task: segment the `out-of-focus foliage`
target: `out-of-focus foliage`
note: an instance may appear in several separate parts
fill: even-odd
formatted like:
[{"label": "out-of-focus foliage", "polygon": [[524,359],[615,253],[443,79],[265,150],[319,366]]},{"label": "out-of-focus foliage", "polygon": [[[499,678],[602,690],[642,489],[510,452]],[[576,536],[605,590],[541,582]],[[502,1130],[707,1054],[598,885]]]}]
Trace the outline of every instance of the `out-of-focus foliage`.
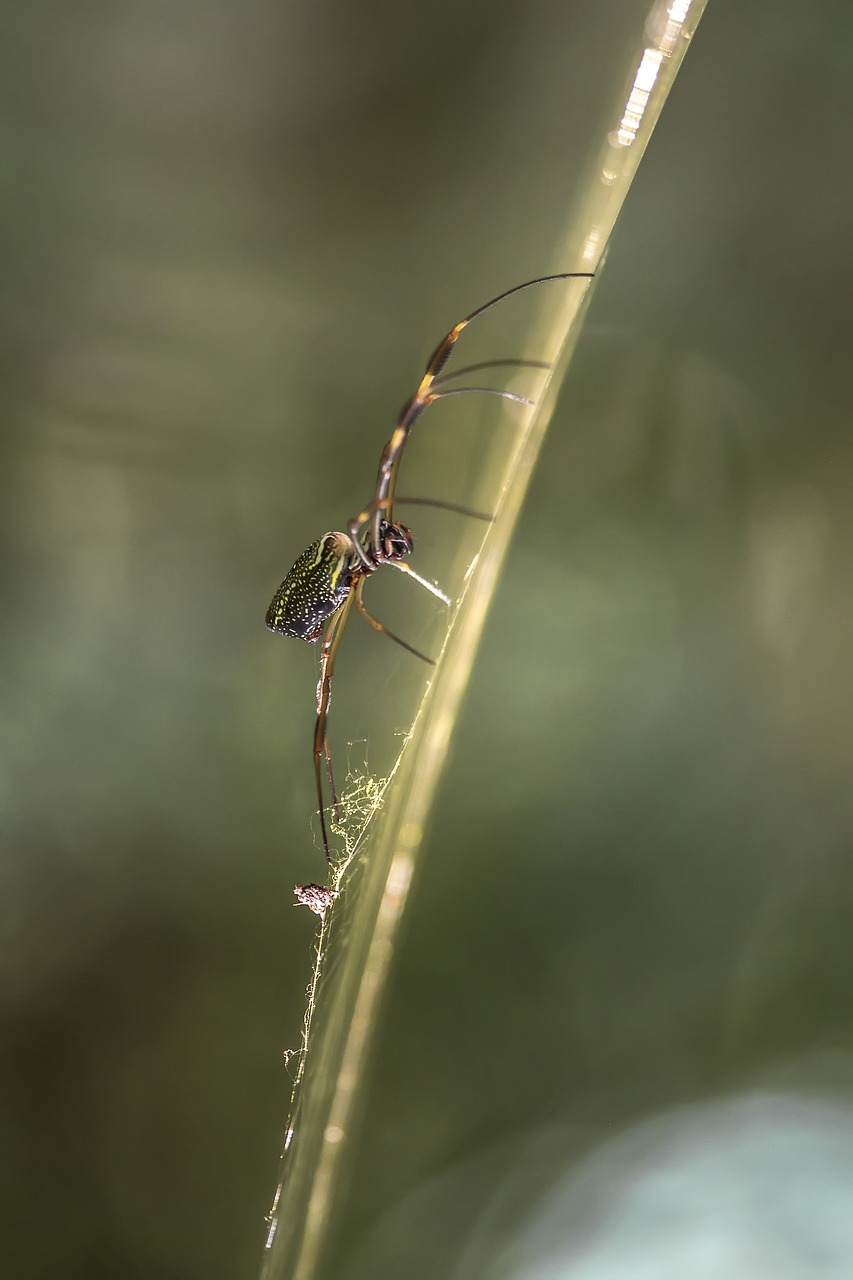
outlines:
[{"label": "out-of-focus foliage", "polygon": [[[24,1280],[123,1275],[254,1276],[289,1088],[279,1054],[298,1037],[314,920],[289,908],[290,884],[318,876],[309,747],[316,654],[265,633],[264,607],[298,551],[363,505],[393,417],[441,330],[489,295],[541,270],[601,109],[601,70],[630,3],[461,6],[63,3],[11,7],[3,22],[2,404],[3,664],[3,1272]],[[850,595],[851,209],[846,106],[853,65],[853,19],[844,3],[728,5],[712,2],[626,208],[491,624],[451,763],[400,962],[335,1275],[489,1275],[508,1234],[580,1158],[646,1119],[709,1096],[734,1097],[764,1081],[849,1102],[851,816]],[[335,724],[355,755],[390,671],[381,640],[352,626],[336,686]],[[476,480],[476,439],[460,442],[448,416],[411,454],[412,488],[461,500]],[[396,581],[376,590],[383,607],[406,619]],[[508,1167],[518,1193],[494,1226]]]}]

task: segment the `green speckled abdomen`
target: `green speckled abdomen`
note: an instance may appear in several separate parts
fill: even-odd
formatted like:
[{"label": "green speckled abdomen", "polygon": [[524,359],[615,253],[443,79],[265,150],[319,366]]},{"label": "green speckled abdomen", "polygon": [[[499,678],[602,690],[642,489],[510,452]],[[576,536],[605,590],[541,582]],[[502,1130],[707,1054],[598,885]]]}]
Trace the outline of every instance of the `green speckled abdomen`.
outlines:
[{"label": "green speckled abdomen", "polygon": [[266,626],[276,633],[314,642],[318,639],[327,621],[343,604],[350,590],[355,551],[350,536],[340,532],[328,532],[312,544],[299,556],[275,594],[266,615]]}]

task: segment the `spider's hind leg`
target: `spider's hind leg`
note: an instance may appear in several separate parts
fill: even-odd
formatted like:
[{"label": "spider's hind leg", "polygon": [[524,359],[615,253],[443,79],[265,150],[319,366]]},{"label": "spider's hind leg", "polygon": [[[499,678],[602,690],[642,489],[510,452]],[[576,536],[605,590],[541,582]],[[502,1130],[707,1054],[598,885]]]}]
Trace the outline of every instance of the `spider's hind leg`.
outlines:
[{"label": "spider's hind leg", "polygon": [[320,679],[317,694],[317,715],[313,744],[313,755],[315,778],[324,851],[328,864],[332,865],[324,808],[321,756],[325,758],[331,796],[336,821],[340,818],[338,797],[334,782],[330,750],[327,733],[328,713],[335,659],[347,617],[357,591],[363,580],[359,578],[345,600],[342,607],[329,624],[322,647]]}]

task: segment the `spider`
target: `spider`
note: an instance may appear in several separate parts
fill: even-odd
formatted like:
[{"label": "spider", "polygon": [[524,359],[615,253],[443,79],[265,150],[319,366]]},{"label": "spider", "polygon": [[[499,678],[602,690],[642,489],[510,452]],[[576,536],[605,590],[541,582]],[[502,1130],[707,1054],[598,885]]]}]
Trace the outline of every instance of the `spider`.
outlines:
[{"label": "spider", "polygon": [[[353,605],[372,627],[426,663],[434,665],[433,660],[389,630],[369,613],[362,599],[365,582],[385,564],[407,573],[449,606],[450,598],[403,562],[414,549],[410,528],[394,519],[393,507],[398,473],[410,431],[424,410],[435,401],[454,395],[476,392],[493,394],[531,407],[533,401],[507,390],[489,387],[443,388],[452,374],[439,379],[463,329],[473,320],[510,295],[549,281],[593,277],[592,271],[553,274],[525,282],[494,297],[455,324],[436,347],[416,392],[404,406],[395,428],[382,453],[373,499],[347,526],[347,532],[328,531],[299,556],[275,594],[265,616],[269,630],[313,643],[323,636],[320,676],[317,692],[317,714],[312,749],[323,845],[327,861],[332,864],[325,819],[321,756],[325,758],[333,809],[337,819],[339,810],[327,733],[328,713],[335,661],[346,622]],[[429,499],[395,498],[399,502],[433,506],[490,522],[493,517],[452,504]],[[497,365],[549,367],[538,362],[499,360],[468,367],[459,374]]]}]

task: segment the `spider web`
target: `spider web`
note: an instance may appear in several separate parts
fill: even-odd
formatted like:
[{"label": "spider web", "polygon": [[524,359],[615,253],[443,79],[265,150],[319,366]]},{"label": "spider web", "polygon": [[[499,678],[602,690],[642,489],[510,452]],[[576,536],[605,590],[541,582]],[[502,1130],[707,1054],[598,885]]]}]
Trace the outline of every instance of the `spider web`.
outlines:
[{"label": "spider web", "polygon": [[[335,818],[332,810],[327,818],[329,828],[342,842],[342,853],[330,868],[329,886],[295,886],[298,904],[308,905],[320,918],[311,975],[305,991],[305,1005],[299,1047],[283,1050],[284,1065],[292,1081],[287,1120],[280,1159],[283,1163],[295,1136],[301,1089],[306,1067],[322,975],[335,922],[335,905],[340,898],[351,868],[361,850],[373,821],[382,809],[386,791],[398,770],[415,727],[413,723],[411,730],[404,736],[393,766],[385,778],[369,773],[365,762],[363,772],[348,768],[345,787],[339,798],[339,817]],[[284,1168],[266,1219],[268,1226],[266,1249],[270,1248],[275,1237],[286,1173]],[[314,896],[311,891],[318,891],[321,897],[316,905],[307,899]],[[349,751],[357,744],[349,743]]]}]

